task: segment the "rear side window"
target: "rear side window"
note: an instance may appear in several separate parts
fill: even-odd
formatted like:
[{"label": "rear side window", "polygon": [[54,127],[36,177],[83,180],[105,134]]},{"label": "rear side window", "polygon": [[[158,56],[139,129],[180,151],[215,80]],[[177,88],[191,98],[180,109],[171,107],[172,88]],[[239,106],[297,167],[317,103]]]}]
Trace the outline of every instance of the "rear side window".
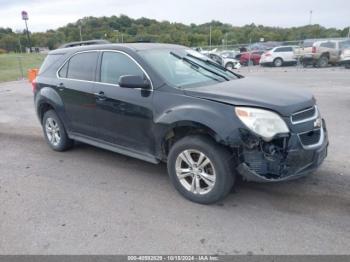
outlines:
[{"label": "rear side window", "polygon": [[305,47],[312,47],[314,43],[314,41],[304,41],[302,46]]},{"label": "rear side window", "polygon": [[49,67],[59,60],[62,56],[62,54],[50,54],[52,55],[47,55],[43,63],[40,68],[39,73],[40,74],[47,70]]},{"label": "rear side window", "polygon": [[104,52],[103,54],[101,66],[101,79],[100,77],[101,82],[114,84],[118,84],[120,77],[126,75],[135,75],[139,76],[144,77],[144,73],[140,68],[134,61],[124,54],[115,52]]},{"label": "rear side window", "polygon": [[335,43],[331,42],[324,42],[323,44],[322,42],[320,46],[322,47],[331,48],[335,48]]},{"label": "rear side window", "polygon": [[339,42],[339,48],[342,50],[348,48],[350,48],[350,40],[344,40],[346,41]]},{"label": "rear side window", "polygon": [[68,67],[68,62],[66,62],[63,67],[59,70],[59,73],[58,73],[60,77],[65,78],[67,77]]},{"label": "rear side window", "polygon": [[[94,81],[95,72],[98,55],[98,53],[96,52],[86,52],[84,53],[79,53],[75,55],[69,60],[67,74],[67,78],[73,79],[90,81]],[[63,70],[62,74],[66,73]],[[64,69],[65,65],[64,67],[61,69]],[[61,71],[60,74],[61,76]]]},{"label": "rear side window", "polygon": [[292,52],[292,50],[293,52],[292,47],[280,47],[282,48],[278,48],[273,52]]}]

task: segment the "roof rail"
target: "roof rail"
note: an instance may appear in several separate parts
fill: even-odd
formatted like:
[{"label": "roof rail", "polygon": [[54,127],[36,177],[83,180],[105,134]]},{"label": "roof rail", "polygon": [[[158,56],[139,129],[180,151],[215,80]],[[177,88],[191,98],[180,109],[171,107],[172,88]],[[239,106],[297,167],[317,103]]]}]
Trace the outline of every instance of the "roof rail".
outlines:
[{"label": "roof rail", "polygon": [[71,42],[64,44],[59,47],[59,49],[64,48],[74,47],[79,46],[91,45],[106,44],[110,44],[110,42],[106,40],[96,39],[98,40],[93,40],[81,41]]}]

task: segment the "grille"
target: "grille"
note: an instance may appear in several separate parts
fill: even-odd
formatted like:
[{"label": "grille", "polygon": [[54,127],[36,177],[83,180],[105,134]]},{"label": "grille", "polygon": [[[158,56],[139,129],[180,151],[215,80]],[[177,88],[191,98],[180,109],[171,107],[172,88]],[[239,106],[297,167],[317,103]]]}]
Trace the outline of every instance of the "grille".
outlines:
[{"label": "grille", "polygon": [[299,135],[300,140],[301,142],[304,146],[308,146],[316,144],[319,142],[321,134],[321,129],[317,129],[306,133],[300,134]]},{"label": "grille", "polygon": [[293,114],[291,118],[292,122],[295,123],[304,121],[314,117],[316,117],[317,110],[315,106],[310,108],[309,108],[298,112]]}]

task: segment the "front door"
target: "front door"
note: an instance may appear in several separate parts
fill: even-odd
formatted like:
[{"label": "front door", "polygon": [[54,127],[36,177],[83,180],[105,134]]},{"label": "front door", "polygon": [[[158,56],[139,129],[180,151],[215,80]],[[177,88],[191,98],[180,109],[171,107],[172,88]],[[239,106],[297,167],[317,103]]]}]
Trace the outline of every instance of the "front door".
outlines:
[{"label": "front door", "polygon": [[152,90],[145,90],[129,88],[123,88],[118,85],[119,77],[125,75],[139,75],[146,78],[145,73],[141,68],[131,57],[124,53],[115,51],[106,51],[102,53],[101,60],[99,82],[95,84],[94,92],[96,96],[96,107],[95,122],[103,140],[113,144],[125,147],[130,150],[140,151],[147,154],[154,154],[154,147],[152,131],[153,125]]}]

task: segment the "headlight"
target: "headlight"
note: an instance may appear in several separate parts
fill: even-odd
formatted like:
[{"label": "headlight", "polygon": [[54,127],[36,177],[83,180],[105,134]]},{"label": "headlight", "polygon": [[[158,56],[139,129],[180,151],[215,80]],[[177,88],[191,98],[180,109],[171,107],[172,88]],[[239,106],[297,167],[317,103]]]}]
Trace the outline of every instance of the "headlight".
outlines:
[{"label": "headlight", "polygon": [[252,131],[263,138],[267,142],[272,140],[272,139],[276,134],[285,133],[289,133],[289,130],[284,120],[277,114],[271,111],[256,108],[242,107],[236,107],[235,112],[239,119]]}]

